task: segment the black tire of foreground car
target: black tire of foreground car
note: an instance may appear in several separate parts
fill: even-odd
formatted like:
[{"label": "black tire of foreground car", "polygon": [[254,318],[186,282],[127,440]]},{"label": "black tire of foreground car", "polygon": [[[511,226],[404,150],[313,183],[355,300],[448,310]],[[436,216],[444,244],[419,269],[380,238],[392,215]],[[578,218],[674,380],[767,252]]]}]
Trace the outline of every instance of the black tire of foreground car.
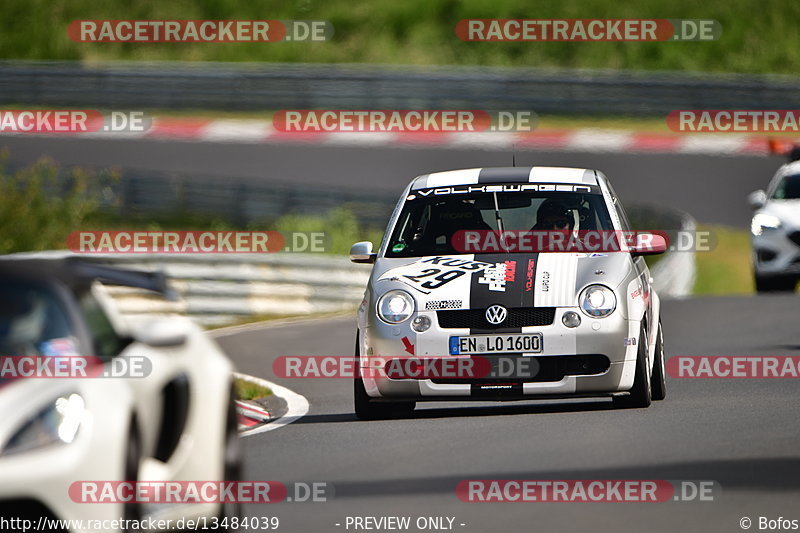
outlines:
[{"label": "black tire of foreground car", "polygon": [[[223,471],[224,481],[233,482],[241,481],[243,469],[242,460],[242,448],[238,428],[238,417],[236,407],[236,393],[232,385],[225,423],[225,446]],[[219,516],[220,523],[228,525],[222,530],[233,531],[239,530],[233,527],[233,519],[241,519],[243,515],[242,505],[238,503],[222,503]]]},{"label": "black tire of foreground car", "polygon": [[409,417],[413,414],[416,405],[415,401],[396,402],[377,402],[371,399],[367,394],[358,366],[360,360],[358,334],[356,337],[355,354],[357,374],[354,380],[354,401],[355,413],[358,418],[362,420],[374,420],[404,418]]},{"label": "black tire of foreground car", "polygon": [[664,346],[662,326],[659,320],[655,350],[653,372],[651,383],[652,383],[652,400],[659,401],[665,399],[666,395],[665,363]]},{"label": "black tire of foreground car", "polygon": [[640,334],[638,342],[638,351],[636,369],[633,385],[628,396],[613,396],[613,402],[614,406],[620,408],[645,408],[650,406],[652,399],[652,385],[650,373],[648,372],[646,335],[643,330]]},{"label": "black tire of foreground car", "polygon": [[[135,417],[131,420],[127,447],[125,454],[125,460],[124,471],[125,481],[134,483],[138,481],[139,475],[140,462],[142,458],[141,439]],[[129,501],[124,504],[123,513],[123,517],[128,524],[142,519],[142,509],[140,504],[135,501]],[[134,531],[134,528],[122,530],[125,531]]]},{"label": "black tire of foreground car", "polygon": [[754,278],[756,291],[759,293],[780,292],[794,292],[797,280],[793,277],[767,277],[755,276]]}]

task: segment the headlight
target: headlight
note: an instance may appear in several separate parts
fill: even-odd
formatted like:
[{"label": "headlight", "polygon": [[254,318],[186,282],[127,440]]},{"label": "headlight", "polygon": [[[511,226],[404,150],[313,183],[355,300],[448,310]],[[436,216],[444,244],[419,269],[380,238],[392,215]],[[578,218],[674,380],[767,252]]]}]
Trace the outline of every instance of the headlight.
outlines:
[{"label": "headlight", "polygon": [[67,444],[73,442],[85,417],[85,401],[80,395],[73,393],[58,398],[19,428],[2,450],[1,455],[5,455],[28,451],[55,444]]},{"label": "headlight", "polygon": [[601,318],[609,315],[616,309],[616,298],[612,290],[602,285],[590,285],[583,290],[579,298],[581,310],[587,315],[591,317]]},{"label": "headlight", "polygon": [[407,292],[400,290],[391,290],[384,294],[378,301],[378,311],[379,317],[387,323],[396,324],[400,323],[408,319],[414,312],[415,306],[413,298]]},{"label": "headlight", "polygon": [[780,219],[776,216],[763,213],[758,213],[753,218],[751,222],[751,230],[752,234],[757,236],[762,234],[764,229],[776,229],[780,228],[782,224]]}]

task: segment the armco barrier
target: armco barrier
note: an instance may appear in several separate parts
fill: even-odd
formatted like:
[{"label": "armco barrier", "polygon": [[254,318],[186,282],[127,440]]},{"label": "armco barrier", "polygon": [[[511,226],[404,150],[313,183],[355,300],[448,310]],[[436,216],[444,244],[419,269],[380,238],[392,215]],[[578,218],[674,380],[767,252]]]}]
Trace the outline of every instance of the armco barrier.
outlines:
[{"label": "armco barrier", "polygon": [[[158,315],[179,314],[186,315],[205,325],[217,326],[255,317],[294,315],[354,310],[362,299],[371,266],[353,264],[345,257],[309,254],[200,254],[175,255],[138,254],[134,255],[91,255],[108,263],[133,268],[164,271],[179,295],[178,301],[167,301],[146,291],[120,287],[108,287],[109,292],[118,304],[121,312],[133,320]],[[652,269],[655,289],[663,297],[684,297],[691,294],[694,278],[694,254],[690,252],[667,253]],[[689,231],[694,228],[694,221],[687,217],[681,228]]]},{"label": "armco barrier", "polygon": [[753,109],[797,109],[800,105],[797,78],[790,76],[596,70],[480,67],[391,67],[368,65],[161,62],[157,63],[109,62],[86,64],[78,62],[0,61],[0,105],[63,106],[90,108],[248,110],[314,108],[357,109],[403,109],[426,108],[505,110],[527,110],[539,113],[586,114],[664,115],[676,109],[730,108]]},{"label": "armco barrier", "polygon": [[[688,251],[667,253],[651,270],[651,274],[654,280],[654,284],[660,297],[666,297],[679,298],[688,296],[692,293],[695,281],[696,274],[695,253]],[[696,222],[690,215],[684,215],[681,225],[681,231],[696,231]]]},{"label": "armco barrier", "polygon": [[221,325],[256,316],[282,316],[341,311],[355,308],[362,298],[370,270],[369,266],[353,264],[345,257],[310,254],[141,254],[129,255],[93,254],[89,257],[120,266],[149,270],[164,270],[180,298],[173,302],[141,290],[119,287],[109,287],[109,292],[117,302],[123,314],[134,320],[155,315],[176,314],[186,315],[205,325]]}]

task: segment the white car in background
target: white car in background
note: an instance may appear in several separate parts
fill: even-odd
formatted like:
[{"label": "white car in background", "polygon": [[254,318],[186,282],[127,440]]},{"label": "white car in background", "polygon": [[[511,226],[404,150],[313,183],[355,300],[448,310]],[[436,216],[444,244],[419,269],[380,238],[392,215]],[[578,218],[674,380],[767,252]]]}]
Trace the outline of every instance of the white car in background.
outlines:
[{"label": "white car in background", "polygon": [[[0,380],[0,516],[5,518],[70,520],[75,521],[137,519],[149,516],[167,519],[231,516],[239,508],[210,503],[174,506],[113,503],[78,503],[70,496],[70,486],[77,481],[206,481],[238,480],[240,472],[240,457],[232,379],[233,365],[214,343],[195,325],[186,319],[157,319],[138,329],[128,329],[98,282],[169,292],[162,275],[118,269],[67,256],[59,257],[20,254],[0,257],[0,360],[23,356],[35,358],[76,356],[103,357],[103,368],[129,360],[145,361],[146,377],[48,379],[37,377]],[[82,531],[76,522],[62,531]]]},{"label": "white car in background", "polygon": [[752,259],[757,292],[794,291],[797,282],[800,278],[800,160],[782,166],[772,179],[766,191],[760,189],[750,194],[749,201],[755,212],[751,222]]}]

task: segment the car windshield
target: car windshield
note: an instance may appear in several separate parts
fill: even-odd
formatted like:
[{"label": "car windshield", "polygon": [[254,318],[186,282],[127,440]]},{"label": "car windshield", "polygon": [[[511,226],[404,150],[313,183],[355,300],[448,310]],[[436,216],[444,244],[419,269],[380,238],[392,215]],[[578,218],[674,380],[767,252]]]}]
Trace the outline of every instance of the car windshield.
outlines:
[{"label": "car windshield", "polygon": [[773,199],[779,200],[800,199],[800,174],[785,176],[778,185],[773,194]]},{"label": "car windshield", "polygon": [[[463,230],[510,231],[565,230],[614,230],[613,225],[601,193],[549,192],[536,191],[524,192],[475,192],[424,197],[411,191],[393,229],[386,253],[386,257],[412,257],[441,254],[459,254],[458,246],[454,244],[454,234]],[[503,227],[498,229],[498,217]]]},{"label": "car windshield", "polygon": [[[79,355],[78,341],[68,315],[56,295],[50,288],[23,280],[7,279],[0,282],[0,357],[31,356],[60,356]],[[0,384],[4,380],[0,374]]]}]

